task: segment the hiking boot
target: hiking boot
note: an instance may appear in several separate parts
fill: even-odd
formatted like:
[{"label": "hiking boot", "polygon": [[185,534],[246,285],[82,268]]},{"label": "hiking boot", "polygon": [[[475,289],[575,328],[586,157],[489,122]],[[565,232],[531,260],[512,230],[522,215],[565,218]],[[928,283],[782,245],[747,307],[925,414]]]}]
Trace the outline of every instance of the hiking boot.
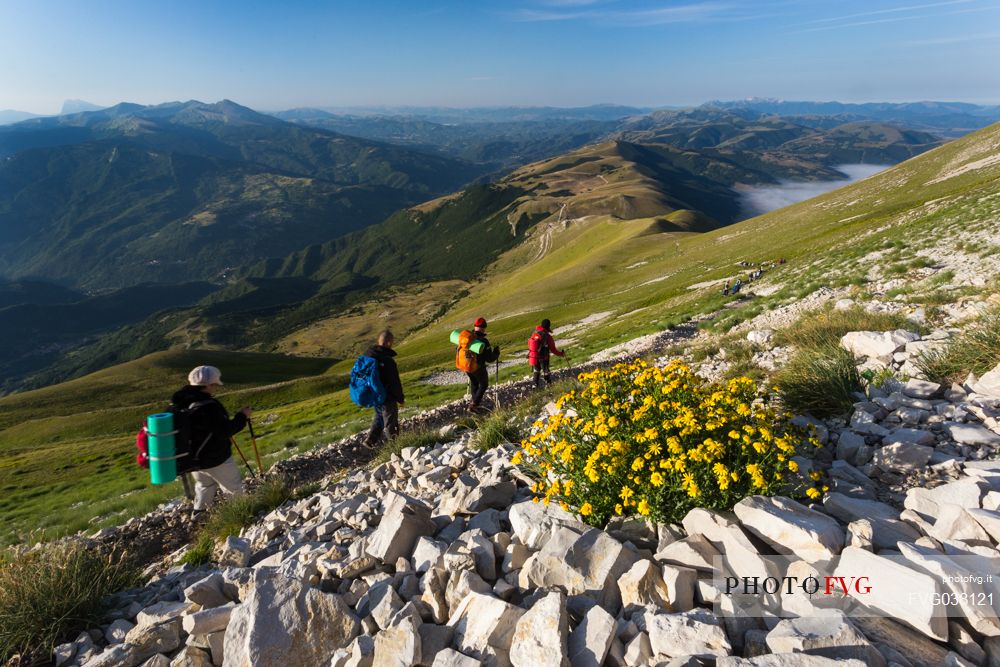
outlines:
[{"label": "hiking boot", "polygon": [[207,520],[208,516],[208,512],[205,510],[192,509],[190,513],[190,518],[193,524],[199,525],[204,524]]}]

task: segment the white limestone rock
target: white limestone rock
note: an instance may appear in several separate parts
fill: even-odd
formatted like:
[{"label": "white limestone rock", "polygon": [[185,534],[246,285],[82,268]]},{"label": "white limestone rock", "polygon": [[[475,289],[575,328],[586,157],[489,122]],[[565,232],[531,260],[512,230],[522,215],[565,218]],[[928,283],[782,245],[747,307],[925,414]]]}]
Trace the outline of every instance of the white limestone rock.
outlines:
[{"label": "white limestone rock", "polygon": [[529,610],[520,617],[515,627],[510,652],[510,660],[514,667],[569,667],[568,654],[569,617],[566,608],[566,596],[561,592],[550,592],[533,604]]},{"label": "white limestone rock", "polygon": [[920,533],[898,518],[898,512],[888,504],[876,501],[856,498],[837,493],[828,493],[824,500],[824,508],[826,512],[846,524],[859,519],[869,520],[873,528],[873,546],[878,549],[894,549],[897,542],[901,541],[912,542],[920,537]]},{"label": "white limestone rock", "polygon": [[862,661],[871,667],[883,667],[887,664],[883,657],[840,611],[830,611],[816,616],[781,620],[767,635],[767,644],[773,653],[800,653],[838,659],[854,659]]},{"label": "white limestone rock", "polygon": [[469,656],[480,658],[484,656],[486,649],[491,647],[504,655],[508,655],[517,623],[526,611],[490,595],[472,592],[468,594],[455,609],[447,623],[454,629],[454,644],[457,649]]},{"label": "white limestone rock", "polygon": [[635,562],[630,569],[619,578],[618,584],[621,594],[621,602],[623,607],[634,605],[642,606],[647,605],[669,608],[670,604],[669,592],[662,576],[660,568],[651,561],[643,559]]},{"label": "white limestone rock", "polygon": [[679,613],[652,613],[648,610],[634,614],[633,618],[640,630],[648,633],[654,654],[674,657],[690,655],[709,657],[730,655],[731,646],[724,629],[715,615],[705,610],[696,610]]},{"label": "white limestone rock", "polygon": [[848,547],[843,550],[833,576],[853,577],[866,576],[877,577],[877,585],[872,585],[870,591],[864,595],[863,602],[866,606],[902,621],[930,638],[940,641],[947,641],[947,618],[941,605],[941,586],[937,579],[891,559],[879,556],[860,548]]},{"label": "white limestone rock", "polygon": [[783,497],[751,496],[737,503],[734,509],[744,528],[763,540],[780,554],[794,555],[808,562],[827,560],[840,553],[844,543],[844,530],[836,520],[825,514],[812,510],[793,500]]},{"label": "white limestone rock", "polygon": [[637,555],[602,531],[589,528],[581,534],[567,527],[560,527],[555,530],[542,549],[528,559],[519,574],[519,585],[524,589],[558,587],[570,595],[586,595],[611,611],[617,612],[621,605],[621,597],[617,581],[637,560]]},{"label": "white limestone rock", "polygon": [[526,500],[511,505],[509,512],[509,519],[514,535],[525,545],[533,551],[539,551],[555,528],[566,526],[573,528],[580,532],[590,528],[575,516],[564,510],[556,503],[545,504],[540,502],[536,503]]},{"label": "white limestone rock", "polygon": [[367,542],[366,553],[382,562],[393,563],[400,557],[409,559],[413,554],[414,547],[419,537],[433,535],[437,528],[430,518],[430,508],[421,501],[396,492],[389,492],[384,497],[382,503],[382,517],[378,527]]},{"label": "white limestone rock", "polygon": [[603,665],[612,643],[616,635],[617,626],[614,618],[599,605],[594,605],[587,612],[579,624],[573,631],[569,637],[568,644],[568,655],[570,663],[573,667],[599,667]]},{"label": "white limestone rock", "polygon": [[987,372],[972,385],[972,389],[977,393],[1000,399],[1000,364],[997,364],[994,368]]},{"label": "white limestone rock", "polygon": [[225,634],[225,654],[224,667],[251,667],[255,665],[279,664],[285,667],[311,667],[328,662],[336,649],[346,647],[360,632],[360,621],[337,595],[328,594],[304,585],[299,581],[275,575],[269,576],[258,571],[253,589],[242,604],[234,610]]}]

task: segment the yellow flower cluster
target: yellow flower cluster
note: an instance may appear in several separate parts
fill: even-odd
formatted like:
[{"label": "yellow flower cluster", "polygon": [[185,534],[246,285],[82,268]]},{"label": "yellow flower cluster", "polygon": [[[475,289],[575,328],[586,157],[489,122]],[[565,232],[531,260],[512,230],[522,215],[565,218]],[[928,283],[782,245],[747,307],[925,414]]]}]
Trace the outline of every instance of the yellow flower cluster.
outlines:
[{"label": "yellow flower cluster", "polygon": [[[640,360],[579,375],[581,388],[559,398],[555,414],[534,424],[532,431],[512,460],[534,476],[536,499],[546,503],[554,501],[575,511],[593,525],[603,525],[611,515],[644,515],[660,521],[679,521],[693,506],[726,509],[748,495],[780,493],[800,467],[791,458],[807,447],[819,447],[818,441],[789,423],[787,417],[776,412],[751,378],[740,377],[721,385],[706,384],[678,359],[659,369]],[[808,495],[821,493],[812,487]]]}]

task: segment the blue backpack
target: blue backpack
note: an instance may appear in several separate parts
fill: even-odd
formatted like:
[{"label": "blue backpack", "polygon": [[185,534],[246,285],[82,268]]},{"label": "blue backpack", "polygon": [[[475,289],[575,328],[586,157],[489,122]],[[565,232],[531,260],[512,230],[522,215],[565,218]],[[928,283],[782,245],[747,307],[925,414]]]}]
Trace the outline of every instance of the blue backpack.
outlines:
[{"label": "blue backpack", "polygon": [[351,400],[361,407],[372,408],[383,405],[387,397],[387,393],[380,379],[378,359],[367,356],[359,356],[352,370],[349,385],[349,391]]}]

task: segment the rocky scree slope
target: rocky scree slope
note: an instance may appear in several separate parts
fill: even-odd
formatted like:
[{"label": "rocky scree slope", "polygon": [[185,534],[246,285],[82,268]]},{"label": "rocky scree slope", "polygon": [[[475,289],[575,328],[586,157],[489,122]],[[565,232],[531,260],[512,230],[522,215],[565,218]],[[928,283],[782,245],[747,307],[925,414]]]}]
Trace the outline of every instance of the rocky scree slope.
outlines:
[{"label": "rocky scree slope", "polygon": [[[1000,624],[994,607],[962,603],[946,607],[947,593],[961,600],[961,577],[995,573],[1000,537],[1000,369],[950,388],[914,379],[859,403],[848,424],[814,424],[827,446],[815,460],[800,459],[800,474],[824,468],[831,491],[809,507],[787,497],[749,497],[728,513],[694,509],[679,526],[618,519],[599,531],[556,506],[531,502],[530,479],[509,461],[517,446],[508,443],[481,454],[468,448],[469,433],[455,438],[445,429],[438,445],[407,449],[372,471],[360,470],[304,499],[287,503],[218,547],[216,569],[177,567],[142,589],[118,594],[113,622],[57,649],[58,665],[409,665],[975,665],[1000,660]],[[841,567],[871,574],[895,572],[907,582],[905,590],[875,587],[865,601],[882,616],[846,616],[803,594],[782,599],[800,618],[758,618],[727,614],[736,604],[711,577],[713,558],[722,556],[736,572],[772,572],[774,554],[790,559],[789,571],[811,573],[839,554]],[[899,331],[847,334],[842,343],[862,357],[886,363],[915,343],[935,344],[937,337]],[[917,471],[929,473],[923,483],[903,491],[891,488],[896,477]]]}]

